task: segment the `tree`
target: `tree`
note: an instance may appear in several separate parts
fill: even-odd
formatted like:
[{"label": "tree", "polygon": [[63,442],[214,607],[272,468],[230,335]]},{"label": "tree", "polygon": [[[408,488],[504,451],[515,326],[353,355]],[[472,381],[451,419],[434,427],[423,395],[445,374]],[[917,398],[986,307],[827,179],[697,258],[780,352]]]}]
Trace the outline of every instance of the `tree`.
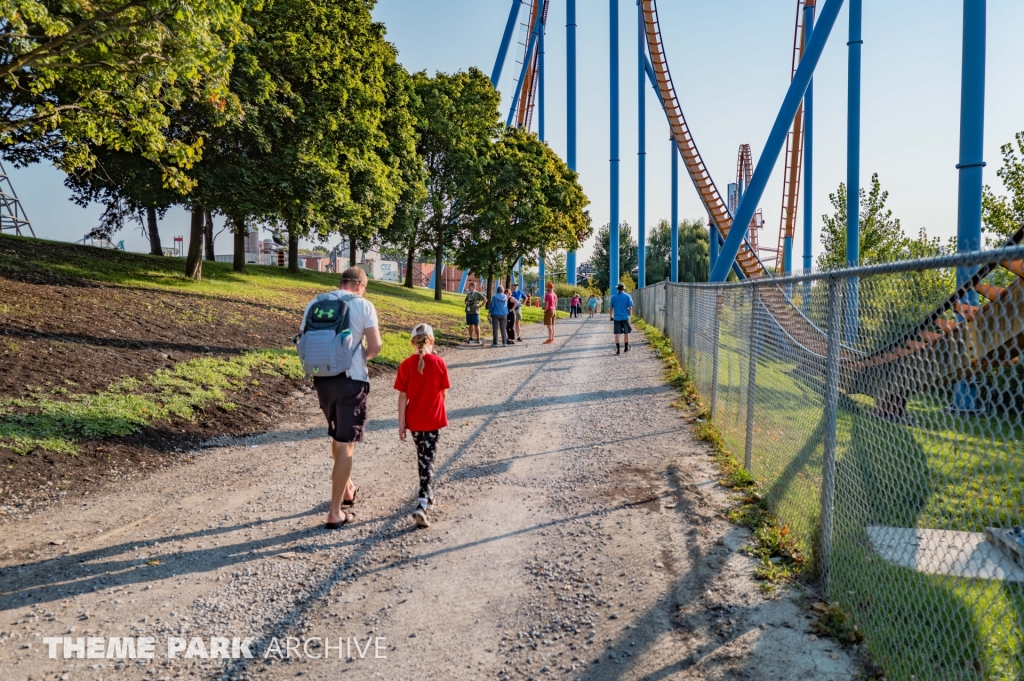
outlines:
[{"label": "tree", "polygon": [[[1007,143],[1000,148],[1003,159],[1002,167],[997,171],[997,175],[1010,193],[1009,197],[995,195],[989,186],[985,186],[983,196],[983,222],[988,232],[994,237],[989,245],[996,246],[1001,244],[1024,225],[1024,163],[1019,159],[1012,143]],[[1024,132],[1018,132],[1015,136],[1016,147],[1024,155]]]},{"label": "tree", "polygon": [[[578,181],[578,176],[537,136],[519,129],[506,129],[473,177],[468,209],[473,216],[453,244],[458,265],[465,269],[487,274],[488,279],[510,274],[516,262],[521,258],[529,265],[534,256],[544,252],[550,257],[562,249],[574,249],[590,235],[591,221],[585,209],[588,201]],[[563,253],[561,272],[565,270]]]},{"label": "tree", "polygon": [[709,231],[703,219],[684,219],[679,226],[679,255],[678,276],[680,282],[707,282],[710,271],[710,261],[709,256],[710,240]]},{"label": "tree", "polygon": [[[609,291],[609,256],[610,232],[609,225],[605,224],[598,229],[594,251],[591,261],[594,270],[593,274],[594,286],[602,291]],[[638,265],[638,245],[633,237],[630,225],[624,221],[620,224],[619,235],[619,275],[631,273]]]},{"label": "tree", "polygon": [[220,103],[225,96],[232,63],[230,46],[245,32],[240,19],[242,3],[235,0],[77,0],[59,3],[42,0],[0,0],[2,54],[0,76],[6,85],[0,95],[0,143],[4,156],[20,165],[48,159],[67,171],[93,166],[92,143],[123,151],[136,151],[162,166],[166,185],[181,186],[189,184],[180,171],[198,159],[204,141],[198,136],[187,142],[167,135],[168,116],[187,99]]},{"label": "tree", "polygon": [[[426,169],[426,195],[422,204],[422,219],[419,225],[430,236],[425,236],[435,259],[435,271],[440,273],[443,266],[445,249],[458,241],[457,235],[474,219],[471,195],[474,180],[487,157],[492,143],[500,131],[499,111],[500,97],[484,74],[476,68],[450,75],[439,72],[430,78],[424,71],[412,75],[416,95],[415,126],[417,138],[416,150]],[[439,275],[435,280],[435,300],[442,300],[442,279]]]},{"label": "tree", "polygon": [[145,227],[149,240],[152,255],[163,255],[158,226],[158,217],[162,218],[169,206],[182,200],[181,194],[164,186],[162,169],[159,165],[137,153],[115,150],[102,146],[89,149],[97,163],[90,168],[81,168],[68,174],[64,184],[73,192],[72,201],[85,208],[92,203],[102,203],[105,207],[99,225],[91,231],[91,235],[109,238],[124,227],[126,221],[134,221]]},{"label": "tree", "polygon": [[649,234],[645,256],[645,278],[648,285],[668,280],[670,273],[669,266],[671,251],[671,225],[669,221],[663,219],[658,224]]},{"label": "tree", "polygon": [[[899,219],[892,218],[892,211],[885,208],[889,192],[881,190],[878,174],[874,173],[871,178],[870,191],[861,188],[859,197],[860,211],[859,227],[860,235],[860,262],[854,263],[891,261],[899,258],[905,243]],[[846,267],[846,232],[847,218],[846,209],[847,193],[845,183],[840,183],[837,192],[829,197],[835,211],[833,215],[823,215],[822,243],[825,249],[818,259],[818,266],[821,270]]]}]

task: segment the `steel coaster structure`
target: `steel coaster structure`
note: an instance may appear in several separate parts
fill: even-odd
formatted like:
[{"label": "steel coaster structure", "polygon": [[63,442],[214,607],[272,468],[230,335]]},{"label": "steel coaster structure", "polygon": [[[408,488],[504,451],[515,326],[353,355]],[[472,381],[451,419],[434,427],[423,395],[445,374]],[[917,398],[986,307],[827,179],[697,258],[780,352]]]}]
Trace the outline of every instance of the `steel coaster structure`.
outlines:
[{"label": "steel coaster structure", "polygon": [[2,163],[0,163],[0,233],[11,232],[18,236],[23,236],[22,230],[27,230],[28,234],[35,238],[34,231],[17,196],[9,177]]}]

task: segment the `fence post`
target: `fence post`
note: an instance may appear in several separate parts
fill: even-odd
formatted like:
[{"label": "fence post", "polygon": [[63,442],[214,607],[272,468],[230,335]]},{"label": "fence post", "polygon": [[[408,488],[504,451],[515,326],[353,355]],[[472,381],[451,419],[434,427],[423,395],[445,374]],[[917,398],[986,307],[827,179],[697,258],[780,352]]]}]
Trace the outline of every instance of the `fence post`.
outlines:
[{"label": "fence post", "polygon": [[695,300],[695,289],[692,285],[688,287],[687,331],[686,340],[686,360],[687,368],[691,376],[695,375],[694,344],[694,319],[696,315],[694,310]]},{"label": "fence post", "polygon": [[715,288],[714,292],[713,307],[712,356],[712,366],[711,389],[710,403],[711,419],[714,420],[717,415],[717,403],[719,359],[720,323],[722,299],[721,289]]},{"label": "fence post", "polygon": [[842,337],[840,315],[842,305],[839,279],[831,276],[828,281],[827,322],[827,341],[825,375],[824,425],[824,447],[820,517],[821,521],[821,539],[819,552],[822,582],[827,597],[829,591],[830,566],[833,544],[837,434],[838,390],[839,384],[839,350]]},{"label": "fence post", "polygon": [[758,286],[751,287],[752,299],[749,351],[749,368],[747,398],[746,435],[744,461],[744,466],[748,473],[752,473],[752,454],[754,430],[754,409],[756,394],[756,377],[759,325],[759,311]]}]

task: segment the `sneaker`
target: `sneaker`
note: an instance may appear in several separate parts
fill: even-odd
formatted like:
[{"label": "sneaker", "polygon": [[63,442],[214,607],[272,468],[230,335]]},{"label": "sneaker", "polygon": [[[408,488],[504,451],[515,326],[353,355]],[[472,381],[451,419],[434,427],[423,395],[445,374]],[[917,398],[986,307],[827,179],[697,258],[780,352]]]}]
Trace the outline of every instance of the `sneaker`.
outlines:
[{"label": "sneaker", "polygon": [[617,349],[615,353],[615,355],[620,355],[621,353],[619,349]]},{"label": "sneaker", "polygon": [[425,528],[429,527],[430,523],[426,513],[427,509],[422,505],[417,505],[417,507],[412,514],[412,518],[418,527]]},{"label": "sneaker", "polygon": [[516,340],[516,342],[523,342],[523,339],[521,337],[517,337]]},{"label": "sneaker", "polygon": [[628,350],[630,349],[628,343],[626,346],[625,344],[624,351],[626,352],[630,351]]},{"label": "sneaker", "polygon": [[496,342],[492,342],[492,347],[498,347],[499,344]]},{"label": "sneaker", "polygon": [[427,501],[427,510],[433,510],[437,505],[436,501],[435,496],[431,495]]}]

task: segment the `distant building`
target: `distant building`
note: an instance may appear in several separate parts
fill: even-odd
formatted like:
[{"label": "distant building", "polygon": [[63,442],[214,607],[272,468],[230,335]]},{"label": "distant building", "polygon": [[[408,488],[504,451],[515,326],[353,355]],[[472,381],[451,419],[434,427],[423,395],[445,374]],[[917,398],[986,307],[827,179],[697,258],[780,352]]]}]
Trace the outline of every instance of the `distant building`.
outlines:
[{"label": "distant building", "polygon": [[590,278],[594,271],[591,263],[589,260],[580,264],[577,268],[577,282],[581,282]]}]

